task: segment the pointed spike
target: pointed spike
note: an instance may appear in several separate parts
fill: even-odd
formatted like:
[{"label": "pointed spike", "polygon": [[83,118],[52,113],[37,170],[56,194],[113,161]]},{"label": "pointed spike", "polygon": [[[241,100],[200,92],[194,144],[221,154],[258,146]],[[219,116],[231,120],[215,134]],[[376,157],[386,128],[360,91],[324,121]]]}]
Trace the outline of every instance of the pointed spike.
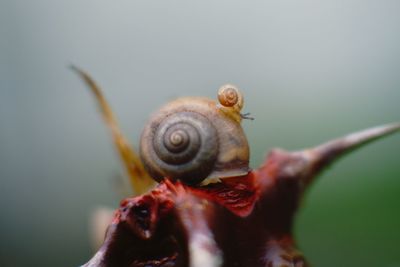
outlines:
[{"label": "pointed spike", "polygon": [[400,130],[400,123],[394,123],[390,124],[371,128],[354,133],[348,135],[343,137],[323,144],[313,149],[316,152],[322,155],[333,154],[335,155],[344,153],[362,146],[368,143],[388,135]]},{"label": "pointed spike", "polygon": [[114,116],[110,107],[97,84],[87,73],[75,66],[71,65],[70,68],[79,75],[89,88],[94,95],[101,112],[104,120],[107,126],[110,130],[112,134],[113,140],[125,168],[128,174],[133,187],[134,192],[137,194],[141,194],[145,192],[154,185],[154,182],[144,168],[139,158],[122,133]]},{"label": "pointed spike", "polygon": [[369,143],[389,135],[398,131],[400,131],[400,123],[394,123],[367,129],[354,133],[345,136],[325,143],[313,148],[294,153],[299,155],[308,162],[303,166],[306,166],[303,171],[303,177],[306,182],[309,182],[313,177],[330,164],[345,154],[363,146]]}]

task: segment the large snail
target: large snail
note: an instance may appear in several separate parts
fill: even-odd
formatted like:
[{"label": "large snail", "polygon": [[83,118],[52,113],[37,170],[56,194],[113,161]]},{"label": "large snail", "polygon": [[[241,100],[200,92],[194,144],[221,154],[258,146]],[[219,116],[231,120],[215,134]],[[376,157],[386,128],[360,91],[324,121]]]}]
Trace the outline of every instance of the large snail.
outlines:
[{"label": "large snail", "polygon": [[[84,267],[111,267],[115,266],[130,267],[240,267],[309,266],[304,256],[297,250],[292,231],[295,212],[306,188],[323,169],[342,155],[372,141],[400,130],[400,124],[396,123],[361,131],[308,149],[292,152],[276,149],[272,150],[263,165],[256,170],[249,170],[249,149],[247,140],[240,125],[241,119],[247,116],[240,113],[243,106],[243,97],[233,85],[222,86],[218,94],[218,102],[204,98],[181,98],[166,105],[151,117],[142,134],[140,145],[140,158],[127,144],[117,125],[109,107],[96,84],[87,74],[75,68],[95,94],[102,111],[105,120],[112,132],[116,146],[123,160],[136,192],[145,194],[123,200],[120,207],[115,213],[102,246],[91,260]],[[160,183],[148,192],[153,185],[152,178]]]},{"label": "large snail", "polygon": [[154,114],[146,125],[141,137],[140,148],[140,155],[146,169],[155,180],[160,181],[166,177],[190,184],[205,184],[222,178],[239,176],[247,174],[249,170],[249,146],[241,125],[241,116],[240,111],[243,105],[243,97],[237,88],[231,85],[226,85],[220,88],[218,95],[219,104],[208,98],[182,98],[169,103]]}]

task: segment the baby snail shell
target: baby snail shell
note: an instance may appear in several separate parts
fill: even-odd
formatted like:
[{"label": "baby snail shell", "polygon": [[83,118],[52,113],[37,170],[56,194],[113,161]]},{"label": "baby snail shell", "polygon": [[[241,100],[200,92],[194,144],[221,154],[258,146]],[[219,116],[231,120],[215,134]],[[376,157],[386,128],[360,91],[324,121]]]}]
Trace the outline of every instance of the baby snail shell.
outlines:
[{"label": "baby snail shell", "polygon": [[218,90],[218,98],[220,105],[220,110],[240,123],[242,119],[240,112],[243,106],[244,102],[243,96],[237,87],[231,84],[227,84],[223,86]]},{"label": "baby snail shell", "polygon": [[218,99],[221,105],[225,107],[233,107],[239,111],[242,109],[243,105],[243,97],[238,88],[233,85],[229,84],[228,84],[221,87],[218,92]]},{"label": "baby snail shell", "polygon": [[[240,124],[240,114],[236,109],[227,111],[225,107],[210,99],[198,97],[179,98],[167,104],[152,116],[145,126],[141,136],[140,147],[140,156],[147,171],[157,181],[167,178],[175,180],[180,180],[185,183],[194,185],[199,184],[203,185],[224,178],[245,175],[249,170],[249,148],[247,139]],[[243,99],[238,90],[235,87],[238,99]]]}]

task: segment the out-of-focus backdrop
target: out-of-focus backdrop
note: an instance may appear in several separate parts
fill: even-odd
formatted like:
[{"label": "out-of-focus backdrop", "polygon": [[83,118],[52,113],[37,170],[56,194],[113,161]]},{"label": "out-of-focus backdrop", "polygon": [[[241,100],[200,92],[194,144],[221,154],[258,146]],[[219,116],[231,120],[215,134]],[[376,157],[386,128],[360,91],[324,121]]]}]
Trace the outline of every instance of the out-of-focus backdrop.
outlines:
[{"label": "out-of-focus backdrop", "polygon": [[[253,114],[256,121],[243,121],[252,149],[252,166],[259,166],[269,148],[276,147],[295,149],[311,146],[356,130],[400,120],[400,2],[395,0],[373,1],[293,1],[136,1],[76,0],[62,1],[40,0],[0,0],[0,266],[78,266],[90,258],[93,252],[90,246],[88,221],[90,212],[98,206],[117,207],[121,196],[115,183],[123,173],[117,157],[90,93],[78,78],[67,66],[73,63],[89,71],[101,85],[116,114],[123,129],[133,144],[137,144],[141,130],[150,113],[162,104],[178,96],[195,95],[214,97],[219,86],[229,82],[238,85],[245,94],[245,111]],[[400,133],[368,146],[346,157],[323,174],[307,194],[298,216],[295,231],[300,247],[314,266],[400,266]]]}]

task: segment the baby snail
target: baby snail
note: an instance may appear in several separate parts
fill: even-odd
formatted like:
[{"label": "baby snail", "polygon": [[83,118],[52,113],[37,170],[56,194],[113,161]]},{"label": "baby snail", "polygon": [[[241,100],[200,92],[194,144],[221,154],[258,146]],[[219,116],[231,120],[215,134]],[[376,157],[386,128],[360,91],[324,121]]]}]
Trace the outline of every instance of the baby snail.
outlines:
[{"label": "baby snail", "polygon": [[165,177],[185,183],[194,185],[199,184],[203,185],[217,181],[222,178],[245,175],[249,172],[249,146],[244,132],[241,126],[242,116],[240,112],[243,106],[243,97],[240,91],[233,85],[224,85],[219,89],[218,96],[219,103],[211,99],[199,97],[192,97],[180,98],[167,104],[152,116],[146,125],[142,133],[140,143],[140,156],[146,170],[156,181],[160,181]]}]

